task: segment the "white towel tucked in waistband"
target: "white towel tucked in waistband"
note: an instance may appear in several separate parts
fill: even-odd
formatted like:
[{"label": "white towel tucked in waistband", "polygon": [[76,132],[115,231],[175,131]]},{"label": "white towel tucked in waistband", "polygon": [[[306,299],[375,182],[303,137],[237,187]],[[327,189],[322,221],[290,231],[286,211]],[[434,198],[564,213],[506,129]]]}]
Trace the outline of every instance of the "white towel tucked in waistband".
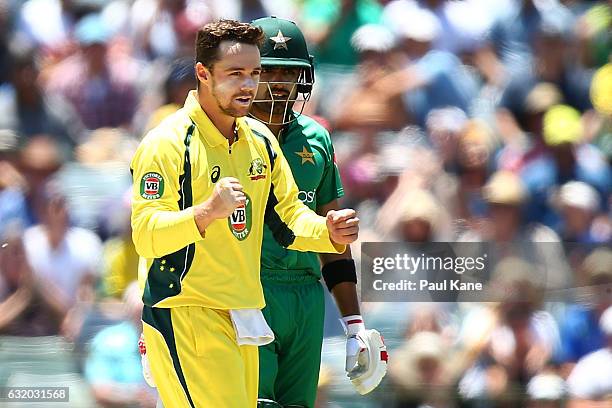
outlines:
[{"label": "white towel tucked in waistband", "polygon": [[230,310],[230,317],[236,333],[237,343],[240,345],[250,345],[261,346],[271,343],[274,339],[274,334],[268,325],[260,309],[240,309],[238,310]]}]

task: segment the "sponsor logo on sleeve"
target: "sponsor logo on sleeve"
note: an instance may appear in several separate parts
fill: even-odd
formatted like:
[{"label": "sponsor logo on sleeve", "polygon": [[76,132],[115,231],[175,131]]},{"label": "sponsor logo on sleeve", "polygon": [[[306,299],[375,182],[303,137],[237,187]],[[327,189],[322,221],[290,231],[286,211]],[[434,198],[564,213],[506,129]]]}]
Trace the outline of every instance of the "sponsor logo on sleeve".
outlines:
[{"label": "sponsor logo on sleeve", "polygon": [[158,173],[154,172],[149,172],[144,175],[141,180],[140,189],[140,193],[143,198],[149,200],[159,199],[163,195],[164,189],[164,180],[162,176]]}]

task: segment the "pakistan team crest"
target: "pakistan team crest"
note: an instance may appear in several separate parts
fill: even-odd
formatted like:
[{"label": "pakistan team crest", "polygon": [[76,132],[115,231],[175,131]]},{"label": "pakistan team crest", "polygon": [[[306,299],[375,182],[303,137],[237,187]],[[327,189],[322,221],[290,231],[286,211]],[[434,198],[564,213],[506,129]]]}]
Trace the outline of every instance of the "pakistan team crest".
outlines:
[{"label": "pakistan team crest", "polygon": [[149,172],[144,175],[141,180],[140,187],[140,194],[144,199],[151,200],[158,199],[163,196],[164,188],[164,180],[162,176],[158,173],[154,172]]},{"label": "pakistan team crest", "polygon": [[245,204],[235,209],[233,213],[228,217],[228,225],[233,235],[240,241],[242,241],[247,238],[250,233],[251,229],[252,221],[252,205],[251,200],[249,196],[245,194],[246,198]]}]

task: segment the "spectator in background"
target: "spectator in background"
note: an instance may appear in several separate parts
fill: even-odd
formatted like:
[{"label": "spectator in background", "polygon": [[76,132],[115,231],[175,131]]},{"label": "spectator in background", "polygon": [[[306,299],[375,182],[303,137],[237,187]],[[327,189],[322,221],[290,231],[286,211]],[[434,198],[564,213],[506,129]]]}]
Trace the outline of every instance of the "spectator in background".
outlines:
[{"label": "spectator in background", "polygon": [[0,130],[0,235],[11,225],[17,224],[24,228],[29,225],[29,220],[28,209],[25,197],[27,186],[27,181],[15,166],[15,157],[17,150],[17,135],[13,132],[9,130]]},{"label": "spectator in background", "polygon": [[529,221],[546,221],[549,215],[548,196],[551,185],[550,172],[546,171],[547,161],[547,148],[543,140],[543,120],[545,112],[562,101],[562,94],[556,85],[545,82],[540,82],[533,86],[525,98],[518,106],[514,106],[512,113],[507,107],[499,107],[496,114],[497,126],[504,144],[497,156],[497,169],[511,171],[519,175],[525,184],[530,196],[530,200],[527,204],[526,214]]},{"label": "spectator in background", "polygon": [[107,215],[109,224],[112,224],[109,229],[111,238],[104,243],[102,277],[103,291],[105,295],[119,298],[127,288],[128,284],[138,279],[138,265],[139,257],[136,251],[132,240],[131,233],[130,215],[131,211],[131,188],[124,196],[119,206],[115,205],[114,211]]},{"label": "spectator in background", "polygon": [[400,218],[398,228],[400,241],[411,242],[433,242],[440,236],[440,232],[443,228],[445,222],[448,222],[448,215],[439,204],[433,195],[426,191],[420,191],[416,190],[404,196],[404,208]]},{"label": "spectator in background", "polygon": [[561,218],[558,231],[564,242],[575,242],[585,244],[590,244],[612,242],[612,227],[606,213],[599,218],[600,199],[596,190],[588,184],[577,181],[572,181],[563,185],[558,192],[557,205]]},{"label": "spectator in background", "polygon": [[542,2],[535,0],[518,0],[512,2],[507,13],[494,24],[491,31],[490,38],[498,56],[511,73],[521,70],[531,63],[534,49],[532,49],[537,31],[545,19],[552,20],[565,25],[571,24],[572,17],[570,11],[557,0]]},{"label": "spectator in background", "polygon": [[68,0],[29,0],[24,3],[20,9],[16,24],[16,30],[19,36],[23,38],[32,47],[40,48],[43,52],[60,53],[64,52],[70,41],[70,34],[77,18],[74,1]]},{"label": "spectator in background", "polygon": [[30,224],[39,222],[39,216],[43,212],[42,208],[46,205],[45,186],[52,176],[58,172],[63,165],[65,160],[58,144],[54,139],[47,135],[36,135],[26,142],[26,145],[21,148],[17,162],[17,167],[27,182],[27,186],[25,191],[27,200]]},{"label": "spectator in background", "polygon": [[342,0],[338,1],[316,0],[305,0],[302,10],[302,24],[308,43],[313,45],[315,57],[318,64],[342,65],[351,68],[357,64],[358,58],[356,50],[348,45],[354,32],[363,25],[379,23],[382,10],[381,6],[374,0]]},{"label": "spectator in background", "polygon": [[465,68],[456,56],[448,52],[433,49],[432,44],[440,34],[440,24],[436,16],[425,9],[417,8],[408,8],[404,20],[412,22],[403,26],[399,34],[401,50],[405,53],[407,61],[401,69],[379,81],[376,90],[391,95],[398,93],[402,95],[404,103],[415,123],[422,127],[425,125],[427,115],[432,109],[450,106],[458,107],[467,112],[470,107],[471,100],[475,97],[478,88],[476,77]]},{"label": "spectator in background", "polygon": [[577,361],[592,352],[605,346],[606,341],[604,333],[599,325],[603,312],[612,305],[612,298],[605,291],[612,286],[612,250],[603,248],[593,251],[584,261],[580,269],[582,276],[578,276],[577,287],[589,286],[588,296],[589,304],[578,304],[570,305],[560,317],[561,347],[556,360],[563,365],[563,370],[568,373]]},{"label": "spectator in background", "polygon": [[449,345],[439,333],[428,331],[416,332],[399,350],[394,353],[394,358],[390,361],[389,372],[390,380],[394,386],[395,402],[392,406],[396,408],[419,407],[440,407],[451,406],[454,399],[454,383],[456,379],[452,371],[453,357],[453,351],[449,352]]},{"label": "spectator in background", "polygon": [[4,244],[0,250],[0,335],[19,336],[44,336],[57,335],[60,330],[60,325],[66,314],[66,309],[46,286],[45,281],[38,279],[31,269],[25,253],[20,229],[12,229],[3,231],[2,238]]},{"label": "spectator in background", "polygon": [[544,372],[532,378],[527,385],[527,389],[528,403],[527,408],[563,408],[567,392],[567,387],[563,378],[553,372]]},{"label": "spectator in background", "polygon": [[576,26],[576,35],[578,42],[578,49],[581,54],[581,63],[587,67],[599,67],[609,62],[610,55],[612,52],[612,45],[610,29],[612,26],[612,5],[608,2],[601,1],[594,4],[579,17]]},{"label": "spectator in background", "polygon": [[[0,89],[0,128],[11,129],[27,140],[32,137],[39,134],[46,134],[55,139],[67,155],[71,154],[72,148],[82,139],[83,125],[71,105],[60,95],[50,95],[43,90],[40,84],[38,65],[32,52],[27,51],[11,54],[10,83]],[[21,141],[22,146],[25,141]]]},{"label": "spectator in background", "polygon": [[598,407],[608,406],[612,400],[612,307],[609,307],[602,315],[599,321],[600,327],[605,336],[605,342],[602,348],[587,355],[580,360],[575,366],[567,380],[571,399],[567,408]]},{"label": "spectator in background", "polygon": [[48,90],[53,93],[59,93],[71,102],[87,129],[95,129],[101,127],[117,127],[130,125],[137,105],[137,95],[134,83],[137,77],[137,67],[134,61],[127,55],[110,55],[109,50],[110,33],[99,14],[91,14],[80,20],[75,28],[75,36],[79,44],[77,53],[62,61],[48,72]]},{"label": "spectator in background", "polygon": [[428,114],[426,121],[426,130],[430,143],[442,161],[443,170],[446,172],[456,174],[458,173],[458,149],[459,137],[468,122],[468,118],[464,111],[456,107],[450,106],[431,110]]},{"label": "spectator in background", "polygon": [[492,300],[500,300],[499,304],[490,308],[485,306],[473,308],[463,321],[461,341],[467,351],[466,356],[476,356],[476,361],[463,377],[459,385],[460,392],[466,399],[481,398],[511,398],[512,406],[525,406],[521,402],[523,391],[531,378],[542,370],[548,363],[559,343],[559,332],[555,321],[551,315],[542,309],[542,285],[533,265],[520,258],[509,257],[497,264],[490,282]]},{"label": "spectator in background", "polygon": [[214,1],[208,0],[193,1],[189,0],[135,0],[131,7],[130,26],[132,30],[132,35],[134,47],[139,56],[151,60],[162,58],[166,60],[190,55],[197,31],[201,26],[219,17],[219,12]]},{"label": "spectator in background", "polygon": [[483,188],[483,196],[488,206],[488,214],[485,222],[468,231],[460,237],[460,241],[471,242],[483,242],[490,246],[487,249],[489,261],[495,263],[509,256],[516,256],[524,258],[536,266],[533,270],[542,286],[547,289],[559,289],[569,287],[572,281],[572,277],[565,260],[559,238],[553,230],[538,223],[524,223],[523,212],[524,206],[528,199],[527,191],[518,176],[510,172],[504,171],[498,171],[492,175]]},{"label": "spectator in background", "polygon": [[66,199],[58,185],[51,183],[45,187],[45,202],[40,215],[41,223],[26,230],[24,234],[24,244],[28,261],[32,267],[34,274],[54,296],[63,307],[66,312],[75,306],[78,301],[93,301],[93,288],[98,272],[99,264],[101,257],[101,241],[92,231],[70,226],[69,211],[67,207]]},{"label": "spectator in background", "polygon": [[192,59],[186,58],[181,58],[174,61],[171,66],[167,77],[163,85],[163,95],[162,106],[158,107],[149,117],[146,127],[147,131],[155,127],[166,117],[175,112],[182,107],[189,91],[194,87],[194,71]]},{"label": "spectator in background", "polygon": [[429,191],[414,186],[410,187],[401,184],[393,193],[378,213],[377,229],[383,239],[404,242],[434,242],[440,239],[450,223],[449,217],[437,200]]},{"label": "spectator in background", "polygon": [[543,118],[546,111],[552,107],[561,103],[563,97],[558,87],[554,84],[547,82],[539,82],[531,87],[523,99],[514,101],[510,107],[500,106],[497,110],[497,124],[504,146],[498,155],[498,168],[515,172],[519,172],[532,161],[542,156],[545,150],[545,146],[543,142]]},{"label": "spectator in background", "polygon": [[542,21],[535,32],[534,43],[534,59],[531,63],[523,65],[520,70],[511,75],[500,102],[501,106],[505,107],[514,112],[519,111],[531,89],[539,82],[547,82],[556,85],[560,91],[564,102],[581,110],[589,109],[591,105],[589,98],[589,89],[592,77],[592,73],[580,66],[570,46],[571,42],[569,35],[572,26],[563,21]]},{"label": "spectator in background", "polygon": [[493,149],[493,141],[492,132],[484,122],[477,120],[471,120],[466,123],[458,137],[456,164],[458,181],[457,194],[458,207],[457,216],[470,224],[481,221],[485,216],[487,207],[483,194],[483,187],[488,179],[491,153]]},{"label": "spectator in background", "polygon": [[394,51],[395,41],[394,36],[386,27],[376,24],[366,24],[358,29],[351,38],[351,45],[358,54],[359,62],[356,68],[355,79],[351,84],[346,96],[342,98],[343,102],[333,114],[332,120],[335,130],[353,131],[357,132],[363,137],[374,137],[378,131],[399,129],[409,121],[399,94],[394,93],[390,95],[375,88],[376,82],[396,69],[394,59]]},{"label": "spectator in background", "polygon": [[554,167],[552,175],[554,183],[560,185],[570,181],[582,181],[596,188],[600,196],[601,203],[606,205],[612,186],[612,177],[609,165],[605,160],[602,154],[595,146],[585,143],[583,139],[583,130],[580,113],[570,106],[564,105],[557,105],[550,108],[544,116],[543,135],[545,143],[548,147],[551,154]]},{"label": "spectator in background", "polygon": [[156,407],[157,395],[154,389],[146,385],[142,372],[140,355],[138,349],[138,341],[142,328],[141,316],[143,304],[137,282],[132,282],[125,290],[123,294],[124,311],[124,321],[102,329],[92,340],[85,363],[85,378],[91,386],[97,402],[103,407],[132,406],[146,408]]},{"label": "spectator in background", "polygon": [[591,98],[595,111],[593,116],[595,124],[593,135],[590,139],[602,152],[607,160],[608,164],[612,164],[612,98],[609,96],[612,95],[612,63],[608,63],[601,68],[595,73],[591,86]]}]

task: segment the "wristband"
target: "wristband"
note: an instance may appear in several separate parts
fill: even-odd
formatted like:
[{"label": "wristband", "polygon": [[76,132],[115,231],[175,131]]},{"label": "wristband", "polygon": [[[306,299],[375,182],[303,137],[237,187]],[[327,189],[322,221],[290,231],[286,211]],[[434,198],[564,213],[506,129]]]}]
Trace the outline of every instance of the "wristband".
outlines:
[{"label": "wristband", "polygon": [[342,259],[326,263],[322,268],[322,275],[325,281],[327,287],[330,292],[332,291],[333,287],[342,282],[351,282],[356,284],[357,282],[355,263],[353,259]]},{"label": "wristband", "polygon": [[340,318],[341,322],[344,328],[345,332],[348,337],[355,335],[359,332],[365,330],[365,325],[363,319],[361,315],[350,315]]}]

